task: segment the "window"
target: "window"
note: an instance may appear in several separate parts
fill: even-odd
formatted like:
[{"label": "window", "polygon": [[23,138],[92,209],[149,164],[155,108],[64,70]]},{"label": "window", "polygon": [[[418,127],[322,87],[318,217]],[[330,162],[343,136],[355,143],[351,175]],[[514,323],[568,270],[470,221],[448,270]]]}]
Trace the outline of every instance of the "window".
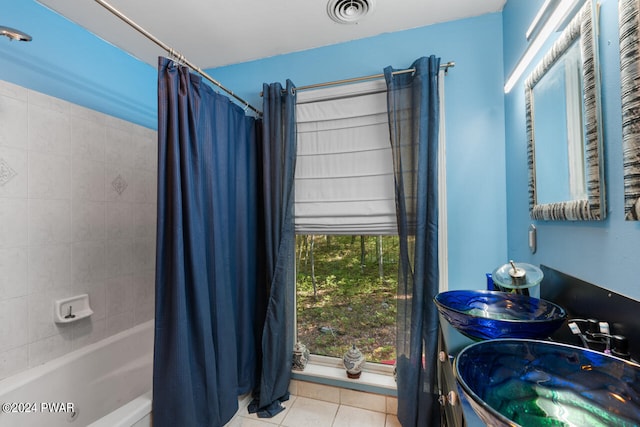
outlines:
[{"label": "window", "polygon": [[297,243],[297,337],[314,354],[341,358],[354,343],[369,361],[393,364],[395,357],[395,340],[398,242],[396,231],[394,182],[386,103],[386,83],[381,80],[302,93],[298,94],[297,117],[298,143],[295,190],[295,204]]},{"label": "window", "polygon": [[297,327],[298,339],[307,346],[311,353],[325,356],[340,357],[355,343],[369,362],[393,364],[395,359],[397,272],[398,248],[398,236],[330,235],[319,235],[299,234],[296,239],[297,271],[296,297],[297,305]]},{"label": "window", "polygon": [[[373,81],[298,93],[297,117],[298,145],[295,185],[295,218],[297,238],[297,336],[314,353],[342,358],[349,344],[356,344],[370,361],[392,363],[395,358],[395,337],[398,243],[396,225],[393,168],[389,137],[385,81]],[[446,290],[448,281],[445,137],[444,75],[440,73],[439,214],[440,290]]]}]

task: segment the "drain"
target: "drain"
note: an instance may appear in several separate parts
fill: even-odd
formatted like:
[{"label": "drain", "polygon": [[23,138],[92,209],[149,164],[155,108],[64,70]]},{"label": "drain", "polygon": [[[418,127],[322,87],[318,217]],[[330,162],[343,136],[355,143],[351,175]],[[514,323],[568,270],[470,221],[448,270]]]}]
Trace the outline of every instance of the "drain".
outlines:
[{"label": "drain", "polygon": [[349,24],[356,23],[371,11],[372,11],[375,5],[375,0],[330,0],[327,5],[327,13],[331,19],[338,23],[345,24]]}]

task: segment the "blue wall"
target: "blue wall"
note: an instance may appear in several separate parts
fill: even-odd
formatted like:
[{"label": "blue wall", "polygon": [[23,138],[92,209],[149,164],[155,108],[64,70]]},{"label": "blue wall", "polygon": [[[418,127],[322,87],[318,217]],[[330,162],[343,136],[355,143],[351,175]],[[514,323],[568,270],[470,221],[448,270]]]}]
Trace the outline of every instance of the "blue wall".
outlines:
[{"label": "blue wall", "polygon": [[[640,299],[636,264],[640,250],[640,222],[624,222],[620,85],[617,0],[601,0],[599,45],[602,86],[602,110],[604,142],[605,175],[608,210],[606,219],[602,221],[573,222],[569,221],[531,221],[529,216],[524,90],[522,79],[505,98],[508,220],[508,249],[510,257],[536,264],[544,264],[561,271],[635,299]],[[524,32],[542,2],[541,0],[509,0],[503,11],[504,31],[504,56],[512,67],[505,67],[505,77],[509,74],[518,57],[523,53],[526,44],[515,40],[524,40]],[[538,230],[538,252],[532,256],[529,252],[527,242],[527,227],[533,222]]]},{"label": "blue wall", "polygon": [[[440,56],[443,62],[455,61],[456,65],[446,78],[446,113],[450,288],[476,288],[484,286],[484,274],[507,261],[507,237],[503,84],[502,14],[496,13],[479,17],[388,34],[356,41],[210,70],[212,76],[261,109],[261,83],[291,79],[299,86],[338,79],[380,73],[385,66],[408,67],[417,57],[433,54]],[[21,29],[35,37],[32,43],[9,42],[6,38],[0,39],[0,79],[45,93],[152,128],[156,128],[156,70],[107,43],[32,0],[3,2],[1,24]]]},{"label": "blue wall", "polygon": [[210,74],[255,106],[262,108],[259,96],[263,82],[284,81],[289,77],[297,86],[380,73],[388,64],[396,68],[406,68],[418,57],[433,54],[441,57],[443,62],[456,61],[445,80],[446,107],[448,209],[449,259],[449,281],[451,289],[480,288],[485,286],[484,274],[507,261],[506,210],[505,183],[502,33],[502,15],[498,13],[378,36],[370,38],[209,70]]},{"label": "blue wall", "polygon": [[0,38],[0,79],[124,119],[153,129],[157,128],[157,73],[154,67],[149,66],[32,0],[2,1],[0,24],[18,29],[31,35],[34,40],[28,43],[11,41],[5,37]]}]

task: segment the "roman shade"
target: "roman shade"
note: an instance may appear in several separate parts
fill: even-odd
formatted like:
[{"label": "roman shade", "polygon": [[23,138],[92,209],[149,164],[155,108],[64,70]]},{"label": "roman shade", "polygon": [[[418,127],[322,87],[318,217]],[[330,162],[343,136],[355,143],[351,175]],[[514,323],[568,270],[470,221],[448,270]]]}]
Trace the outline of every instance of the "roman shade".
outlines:
[{"label": "roman shade", "polygon": [[295,177],[295,220],[296,234],[353,234],[364,235],[397,234],[392,156],[389,135],[385,82],[381,80],[367,82],[302,92],[298,93],[296,110],[297,124],[297,163]]}]

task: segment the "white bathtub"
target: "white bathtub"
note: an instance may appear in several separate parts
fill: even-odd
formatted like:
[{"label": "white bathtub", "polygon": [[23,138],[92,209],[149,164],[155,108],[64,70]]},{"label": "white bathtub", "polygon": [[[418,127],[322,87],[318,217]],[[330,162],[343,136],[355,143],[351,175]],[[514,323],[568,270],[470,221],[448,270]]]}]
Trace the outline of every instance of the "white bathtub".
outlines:
[{"label": "white bathtub", "polygon": [[[0,402],[3,406],[0,416],[0,427],[52,427],[117,426],[150,425],[153,353],[153,339],[154,321],[152,320],[128,330],[11,377],[0,381]],[[4,413],[7,409],[23,413],[14,412]],[[4,408],[8,402],[12,406]]]}]

